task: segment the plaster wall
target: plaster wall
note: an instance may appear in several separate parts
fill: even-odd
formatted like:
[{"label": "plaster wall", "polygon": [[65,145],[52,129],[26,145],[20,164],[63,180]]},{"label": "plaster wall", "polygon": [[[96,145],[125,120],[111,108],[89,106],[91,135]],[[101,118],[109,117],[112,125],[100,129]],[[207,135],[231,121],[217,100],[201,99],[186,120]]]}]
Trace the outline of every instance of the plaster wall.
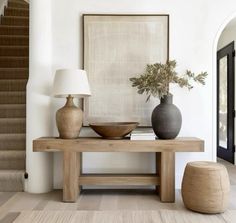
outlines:
[{"label": "plaster wall", "polygon": [[[176,155],[176,186],[180,187],[183,171],[187,162],[195,160],[216,160],[216,133],[215,129],[216,119],[216,57],[217,43],[221,32],[228,22],[235,16],[236,8],[234,0],[223,1],[217,0],[202,0],[194,1],[182,0],[174,1],[168,0],[164,1],[158,0],[128,0],[112,1],[102,0],[98,1],[94,0],[87,1],[83,0],[36,0],[31,2],[33,9],[31,13],[32,30],[31,41],[31,51],[30,88],[28,92],[28,100],[27,109],[28,115],[27,134],[27,170],[35,176],[29,181],[30,191],[38,192],[49,190],[53,181],[53,188],[61,188],[62,178],[61,170],[62,158],[59,154],[53,156],[53,168],[51,168],[52,162],[49,156],[44,154],[32,154],[31,140],[38,136],[57,135],[54,119],[55,111],[64,104],[64,100],[50,98],[42,89],[49,93],[52,83],[52,77],[56,69],[63,68],[82,68],[82,14],[86,13],[133,14],[170,14],[170,58],[178,61],[178,71],[182,72],[186,69],[190,69],[196,72],[205,71],[209,73],[205,86],[196,86],[191,92],[172,86],[172,92],[174,96],[174,103],[180,108],[183,118],[183,123],[180,136],[195,136],[205,140],[205,153],[180,153]],[[104,154],[90,153],[83,156],[84,161],[83,168],[84,172],[153,172],[155,159],[153,154]],[[88,129],[83,129],[82,135],[89,135],[93,133]],[[37,185],[36,181],[37,177],[42,177],[43,185]]]}]

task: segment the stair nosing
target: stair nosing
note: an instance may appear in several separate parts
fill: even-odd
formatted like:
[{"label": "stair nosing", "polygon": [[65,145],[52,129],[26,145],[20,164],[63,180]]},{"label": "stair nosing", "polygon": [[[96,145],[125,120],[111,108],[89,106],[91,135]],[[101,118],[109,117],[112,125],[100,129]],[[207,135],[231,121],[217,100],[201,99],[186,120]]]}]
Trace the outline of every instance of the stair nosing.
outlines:
[{"label": "stair nosing", "polygon": [[26,119],[26,117],[22,118],[0,118],[0,122],[3,121],[12,121],[10,120],[15,121],[25,121]]},{"label": "stair nosing", "polygon": [[19,71],[19,70],[22,71],[29,71],[29,68],[14,68],[10,67],[8,68],[4,68],[0,67],[0,71],[3,70],[9,70],[7,71],[11,70],[10,71],[16,70],[15,69]]},{"label": "stair nosing", "polygon": [[20,175],[25,173],[25,169],[16,170],[12,169],[13,170],[9,169],[6,169],[8,170],[0,170],[0,174],[12,174],[16,175],[14,174]]},{"label": "stair nosing", "polygon": [[27,16],[18,16],[12,15],[14,16],[5,15],[3,16],[1,17],[3,18],[5,18],[9,19],[7,18],[18,19],[22,19],[29,20],[29,17]]},{"label": "stair nosing", "polygon": [[12,0],[14,1],[10,0],[7,2],[10,3],[15,3],[25,5],[29,5],[29,3],[25,2],[20,2],[16,1]]},{"label": "stair nosing", "polygon": [[0,35],[0,39],[1,37],[6,38],[10,38],[14,39],[18,38],[23,39],[29,39],[29,36],[27,35]]},{"label": "stair nosing", "polygon": [[17,136],[26,137],[26,133],[0,133],[0,138],[3,137],[8,137],[6,136],[15,137],[17,134]]},{"label": "stair nosing", "polygon": [[29,46],[25,45],[0,45],[0,48],[11,48],[16,49],[14,48],[18,49],[17,48],[29,49]]},{"label": "stair nosing", "polygon": [[11,7],[7,7],[4,9],[9,10],[7,9],[14,10],[20,10],[29,11],[29,9],[27,8],[21,8],[13,7],[9,6]]},{"label": "stair nosing", "polygon": [[9,107],[11,108],[12,106],[12,108],[17,107],[24,107],[27,105],[25,104],[0,104],[0,107],[4,107],[2,108],[6,107],[10,108]]},{"label": "stair nosing", "polygon": [[29,59],[29,56],[0,56],[0,60],[3,59],[20,59],[18,58],[25,59]]},{"label": "stair nosing", "polygon": [[14,152],[19,153],[24,153],[27,151],[23,150],[18,150],[12,149],[14,150],[0,150],[0,153],[10,153]]},{"label": "stair nosing", "polygon": [[10,0],[7,2],[13,3],[17,3],[27,5],[29,5],[29,3],[28,3],[24,1],[25,2],[20,1],[20,2],[16,0]]},{"label": "stair nosing", "polygon": [[27,104],[0,104],[0,106],[20,106],[21,105],[22,106]]},{"label": "stair nosing", "polygon": [[[8,2],[7,7],[13,7],[10,5],[11,3],[13,3],[13,4],[15,3],[15,4],[19,4],[17,6],[14,6],[21,9],[21,8],[29,8],[29,4],[20,3],[20,2]],[[25,7],[26,5],[27,7]],[[9,4],[10,3],[10,4]],[[23,7],[24,6],[24,7]]]},{"label": "stair nosing", "polygon": [[29,28],[29,26],[21,25],[10,25],[0,24],[0,27],[11,28]]},{"label": "stair nosing", "polygon": [[26,151],[22,150],[18,150],[12,149],[14,150],[0,150],[0,154],[1,153],[7,152],[5,153],[10,152],[8,153],[12,152],[16,152],[23,153]]},{"label": "stair nosing", "polygon": [[0,79],[0,82],[8,82],[6,81],[10,82],[14,81],[19,82],[27,82],[28,79]]},{"label": "stair nosing", "polygon": [[[3,157],[1,157],[2,156],[4,156],[4,158],[8,157],[6,158],[10,158],[10,160],[25,160],[26,152],[26,150],[18,150],[12,149],[14,150],[0,150],[0,155],[0,160],[8,161],[5,159],[3,159]],[[11,153],[15,153],[15,155],[13,154]]]},{"label": "stair nosing", "polygon": [[2,93],[27,93],[24,91],[9,91],[11,92],[7,91],[0,91],[0,95]]}]

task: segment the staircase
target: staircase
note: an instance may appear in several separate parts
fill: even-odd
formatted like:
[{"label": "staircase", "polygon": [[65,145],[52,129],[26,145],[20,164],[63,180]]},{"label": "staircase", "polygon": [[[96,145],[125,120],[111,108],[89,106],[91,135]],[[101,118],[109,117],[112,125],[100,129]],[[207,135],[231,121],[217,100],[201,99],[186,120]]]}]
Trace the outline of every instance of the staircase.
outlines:
[{"label": "staircase", "polygon": [[26,85],[28,77],[29,65],[29,4],[22,0],[8,0],[8,4],[4,11],[4,15],[1,17],[0,28],[0,191],[24,191],[25,158],[25,150],[26,117]]}]

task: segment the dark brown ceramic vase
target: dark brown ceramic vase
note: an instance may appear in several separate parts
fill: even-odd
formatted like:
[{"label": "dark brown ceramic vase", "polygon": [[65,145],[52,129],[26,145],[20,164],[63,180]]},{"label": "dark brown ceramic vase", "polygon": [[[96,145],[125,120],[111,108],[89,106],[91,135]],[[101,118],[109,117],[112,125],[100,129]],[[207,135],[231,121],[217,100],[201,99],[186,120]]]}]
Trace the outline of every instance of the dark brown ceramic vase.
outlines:
[{"label": "dark brown ceramic vase", "polygon": [[166,95],[161,98],[161,103],[157,106],[155,108],[152,113],[151,122],[152,120],[152,126],[154,131],[156,135],[159,139],[172,139],[176,138],[180,131],[182,123],[182,116],[180,111],[177,106],[176,107],[173,103],[173,96],[171,95]]}]

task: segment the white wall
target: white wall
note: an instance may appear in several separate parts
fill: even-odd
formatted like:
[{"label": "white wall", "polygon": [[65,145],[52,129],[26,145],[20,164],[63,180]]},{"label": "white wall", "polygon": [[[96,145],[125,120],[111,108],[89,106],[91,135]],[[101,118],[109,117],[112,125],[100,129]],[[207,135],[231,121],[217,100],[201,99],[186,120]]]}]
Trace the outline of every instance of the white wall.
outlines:
[{"label": "white wall", "polygon": [[52,46],[51,37],[52,37],[51,30],[51,2],[47,0],[38,0],[30,2],[30,54],[29,77],[27,85],[27,116],[26,133],[27,131],[26,140],[26,170],[29,175],[29,177],[26,183],[26,191],[34,193],[40,193],[49,191],[52,189],[53,181],[52,176],[53,160],[51,154],[41,153],[32,153],[32,140],[39,137],[44,136],[52,135],[53,131],[53,121],[51,105],[51,88],[53,75],[51,68],[51,50]]},{"label": "white wall", "polygon": [[[218,0],[200,0],[196,1],[182,0],[174,1],[168,0],[164,1],[158,0],[121,0],[117,1],[113,0],[89,0],[51,0],[52,14],[52,74],[56,69],[64,67],[82,68],[82,32],[81,15],[84,13],[142,13],[146,14],[151,13],[165,13],[170,14],[170,58],[178,61],[179,65],[178,70],[182,72],[186,69],[191,69],[196,72],[198,72],[206,70],[209,74],[205,87],[197,86],[190,92],[177,88],[173,88],[174,98],[174,103],[181,109],[183,118],[183,125],[179,136],[194,136],[199,137],[205,140],[205,153],[181,153],[176,155],[176,185],[179,187],[186,162],[193,160],[215,160],[216,150],[215,139],[216,97],[215,92],[216,88],[215,63],[216,41],[225,24],[236,10],[236,5],[234,0],[229,0],[226,2]],[[139,172],[154,171],[154,154],[84,154],[84,170],[88,172],[96,170],[101,171],[108,170],[114,172],[124,171],[128,172],[132,171]],[[54,155],[54,187],[61,187],[62,176],[60,171],[62,162],[60,155]],[[64,102],[53,99],[53,108],[55,112]],[[45,120],[45,127],[51,128]],[[53,134],[57,134],[56,129]]]}]

